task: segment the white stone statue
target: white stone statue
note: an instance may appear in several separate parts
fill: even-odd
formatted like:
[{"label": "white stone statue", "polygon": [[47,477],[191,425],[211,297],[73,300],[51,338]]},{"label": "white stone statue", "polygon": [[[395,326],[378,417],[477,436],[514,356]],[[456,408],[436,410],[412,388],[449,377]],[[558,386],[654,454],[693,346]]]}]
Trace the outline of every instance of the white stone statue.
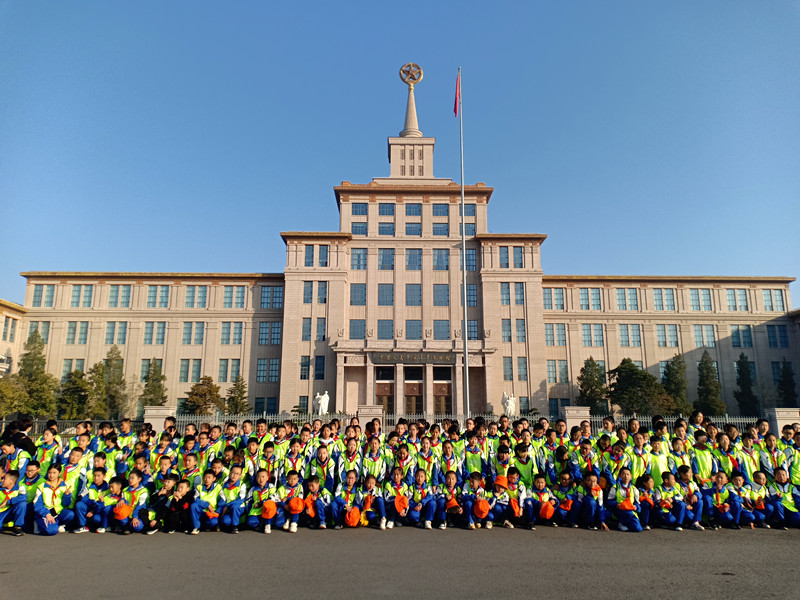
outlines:
[{"label": "white stone statue", "polygon": [[316,393],[312,401],[311,413],[315,415],[320,414],[321,397],[320,393]]},{"label": "white stone statue", "polygon": [[323,415],[328,414],[329,404],[330,399],[327,389],[319,398],[319,415]]},{"label": "white stone statue", "polygon": [[503,410],[503,414],[508,414],[508,403],[509,397],[504,391],[502,398],[501,403]]},{"label": "white stone statue", "polygon": [[504,413],[506,415],[509,417],[513,417],[517,416],[517,404],[516,399],[513,395],[509,397],[504,391],[502,402]]}]

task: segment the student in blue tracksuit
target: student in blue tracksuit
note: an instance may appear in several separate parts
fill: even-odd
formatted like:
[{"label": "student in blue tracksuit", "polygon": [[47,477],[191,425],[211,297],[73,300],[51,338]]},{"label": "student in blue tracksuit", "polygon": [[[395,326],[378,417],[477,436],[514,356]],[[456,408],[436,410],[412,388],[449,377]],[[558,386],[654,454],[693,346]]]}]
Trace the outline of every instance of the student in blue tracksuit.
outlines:
[{"label": "student in blue tracksuit", "polygon": [[104,497],[108,489],[108,484],[105,480],[106,476],[106,469],[102,467],[95,467],[93,471],[93,478],[92,483],[84,487],[78,500],[75,505],[76,527],[72,533],[85,533],[89,531],[87,524],[87,520],[91,519],[91,524],[93,528],[97,528],[101,526],[104,503]]},{"label": "student in blue tracksuit", "polygon": [[714,476],[712,485],[703,489],[706,500],[705,509],[709,519],[709,523],[712,529],[719,529],[722,525],[734,529],[741,529],[738,523],[741,504],[740,499],[728,482],[727,474],[723,471],[718,471]]},{"label": "student in blue tracksuit", "polygon": [[618,482],[610,490],[608,497],[608,503],[610,511],[618,518],[618,529],[622,531],[642,532],[642,527],[637,511],[640,511],[639,493],[638,489],[632,483],[632,476],[629,468],[623,466],[618,475]]},{"label": "student in blue tracksuit", "polygon": [[25,491],[18,486],[20,474],[18,470],[9,470],[4,474],[0,491],[0,528],[8,521],[11,525],[11,531],[14,536],[19,536],[24,535],[22,527],[25,520],[27,497]]},{"label": "student in blue tracksuit", "polygon": [[233,534],[237,534],[239,530],[239,526],[244,509],[244,502],[247,492],[247,488],[242,479],[243,470],[241,465],[235,465],[231,467],[229,476],[222,485],[220,492],[219,500],[217,511],[220,515],[220,524]]},{"label": "student in blue tracksuit", "polygon": [[432,523],[437,505],[436,498],[431,487],[427,482],[427,475],[425,469],[419,468],[415,474],[415,481],[410,489],[409,508],[407,519],[411,524],[415,524],[426,529],[432,529]]}]

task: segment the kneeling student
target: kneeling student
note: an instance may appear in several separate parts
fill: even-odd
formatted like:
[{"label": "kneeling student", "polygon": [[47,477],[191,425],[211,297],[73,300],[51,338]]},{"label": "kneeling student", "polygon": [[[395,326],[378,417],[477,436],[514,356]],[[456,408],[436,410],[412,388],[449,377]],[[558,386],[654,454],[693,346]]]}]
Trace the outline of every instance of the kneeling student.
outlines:
[{"label": "kneeling student", "polygon": [[[682,526],[684,522],[686,514],[686,505],[682,494],[680,488],[676,486],[674,476],[670,471],[665,471],[661,473],[662,484],[654,491],[653,498],[658,516],[661,524],[667,527],[671,527],[676,531],[682,531]],[[696,530],[700,525],[696,521],[693,526]]]},{"label": "kneeling student", "polygon": [[612,513],[618,519],[618,530],[625,531],[642,532],[642,527],[637,511],[640,510],[639,497],[639,490],[632,483],[632,477],[630,469],[623,467],[619,473],[617,484],[610,489],[608,500],[609,507]]},{"label": "kneeling student", "polygon": [[306,518],[310,519],[310,526],[325,530],[327,527],[327,521],[330,516],[333,499],[333,495],[326,487],[322,487],[319,475],[311,475],[306,480],[308,489],[304,499],[305,509],[304,514]]},{"label": "kneeling student", "polygon": [[386,530],[386,515],[385,504],[380,490],[376,487],[377,479],[372,473],[366,475],[362,489],[359,493],[356,502],[361,511],[361,525],[367,525],[377,523],[381,530]]}]

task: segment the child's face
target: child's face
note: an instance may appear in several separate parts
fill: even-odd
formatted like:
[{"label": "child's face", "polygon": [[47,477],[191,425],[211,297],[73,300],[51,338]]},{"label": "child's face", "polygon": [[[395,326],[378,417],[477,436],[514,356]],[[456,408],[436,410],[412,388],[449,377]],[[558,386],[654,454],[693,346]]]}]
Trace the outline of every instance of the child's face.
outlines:
[{"label": "child's face", "polygon": [[131,488],[136,488],[141,484],[142,478],[137,475],[139,474],[136,474],[132,473],[129,477],[128,481]]},{"label": "child's face", "polygon": [[535,488],[540,491],[544,489],[545,487],[546,482],[544,478],[536,478],[533,483]]},{"label": "child's face", "polygon": [[305,430],[301,432],[300,437],[301,443],[303,444],[307,443],[310,438],[311,435],[309,431]]},{"label": "child's face", "polygon": [[497,435],[498,429],[496,422],[489,425],[489,434],[493,436]]},{"label": "child's face", "polygon": [[783,484],[787,482],[788,478],[786,471],[782,470],[778,470],[780,471],[775,471],[774,477],[776,482],[780,484]]},{"label": "child's face", "polygon": [[502,487],[504,486],[499,485],[495,485],[494,488],[495,493],[499,495],[505,492],[505,488]]},{"label": "child's face", "polygon": [[347,449],[348,453],[353,454],[356,452],[357,448],[357,442],[353,439],[352,439],[348,441],[347,445]]},{"label": "child's face", "polygon": [[519,475],[517,474],[511,474],[513,475],[508,475],[508,480],[511,485],[516,484],[519,479]]},{"label": "child's face", "polygon": [[69,461],[68,461],[70,465],[75,465],[79,462],[82,455],[82,452],[78,451],[79,452],[72,451],[74,452],[71,452],[69,457]]},{"label": "child's face", "polygon": [[[327,461],[328,457],[328,452],[326,448],[324,447],[320,447],[317,452],[317,457],[318,461],[323,463]],[[375,450],[375,453],[377,453],[377,450]]]},{"label": "child's face", "polygon": [[397,484],[398,482],[399,484],[402,479],[402,473],[400,470],[396,470],[392,472],[392,478],[393,482]]},{"label": "child's face", "polygon": [[426,454],[430,451],[431,445],[430,439],[426,437],[427,438],[424,438],[421,445],[422,449]]},{"label": "child's face", "polygon": [[223,454],[223,460],[229,462],[233,459],[234,455],[234,450],[225,450]]},{"label": "child's face", "polygon": [[403,447],[401,447],[398,452],[398,457],[403,461],[407,458],[409,453],[408,452],[407,448]]},{"label": "child's face", "polygon": [[515,453],[517,454],[517,458],[523,461],[525,461],[528,457],[528,450],[526,449],[520,449]]},{"label": "child's face", "polygon": [[653,489],[654,487],[654,481],[651,477],[651,479],[646,480],[643,485],[643,488],[648,491]]},{"label": "child's face", "polygon": [[173,479],[165,479],[164,482],[163,489],[167,491],[167,492],[171,492],[175,487],[176,483]]},{"label": "child's face", "polygon": [[457,478],[455,474],[451,472],[450,472],[446,475],[445,479],[445,483],[449,488],[453,488],[456,484],[457,482]]},{"label": "child's face", "polygon": [[255,455],[257,453],[258,449],[258,443],[256,442],[251,442],[253,443],[248,443],[248,450],[251,455]]},{"label": "child's face", "polygon": [[54,438],[54,436],[51,431],[47,430],[46,430],[43,435],[43,440],[45,444],[49,445],[53,442]]},{"label": "child's face", "polygon": [[560,483],[562,487],[568,487],[570,484],[571,480],[571,476],[567,474],[562,474],[559,479]]},{"label": "child's face", "polygon": [[744,478],[741,476],[736,476],[732,478],[732,482],[734,486],[738,487],[742,487],[744,483]]},{"label": "child's face", "polygon": [[470,481],[471,489],[476,490],[480,487],[481,483],[481,479],[475,479],[471,478]]},{"label": "child's face", "polygon": [[508,461],[509,457],[509,453],[505,452],[501,452],[503,453],[498,453],[498,457],[501,462],[505,462]]},{"label": "child's face", "polygon": [[624,484],[626,484],[630,483],[632,476],[630,472],[628,471],[622,471],[619,477],[620,481]]},{"label": "child's face", "polygon": [[188,456],[185,461],[186,468],[190,470],[195,468],[197,464],[197,462],[196,458],[192,456]]},{"label": "child's face", "polygon": [[49,482],[53,482],[57,480],[59,476],[60,472],[56,469],[55,468],[52,468],[48,469],[46,477]]},{"label": "child's face", "polygon": [[674,486],[675,481],[673,475],[670,475],[665,478],[663,478],[663,483],[666,487],[670,487]]},{"label": "child's face", "polygon": [[346,483],[348,487],[352,487],[356,482],[356,477],[355,473],[351,472],[349,472],[346,476]]},{"label": "child's face", "polygon": [[145,472],[147,464],[147,463],[146,459],[140,458],[139,458],[135,460],[135,467],[143,472]]},{"label": "child's face", "polygon": [[586,485],[589,489],[593,488],[597,486],[597,477],[591,474],[586,476],[584,480],[586,484]]},{"label": "child's face", "polygon": [[211,468],[215,475],[219,475],[222,471],[223,469],[223,465],[219,463],[214,463],[211,467]]},{"label": "child's face", "polygon": [[318,481],[309,481],[308,484],[308,489],[310,493],[316,493],[320,490],[320,485]]},{"label": "child's face", "polygon": [[207,434],[203,433],[197,438],[201,446],[204,446],[208,444],[209,438]]},{"label": "child's face", "polygon": [[299,480],[299,476],[297,474],[293,474],[287,477],[287,481],[288,485],[292,487],[296,486]]},{"label": "child's face", "polygon": [[203,476],[203,482],[206,487],[210,487],[213,483],[215,480],[215,478],[213,474],[207,474]]},{"label": "child's face", "polygon": [[110,484],[109,489],[110,494],[119,495],[122,487],[120,483],[116,482]]},{"label": "child's face", "polygon": [[714,478],[715,483],[720,487],[724,486],[727,482],[727,475],[723,472],[718,472],[716,476]]},{"label": "child's face", "polygon": [[167,473],[170,468],[171,464],[171,460],[167,459],[165,460],[160,460],[160,469],[162,473]]},{"label": "child's face", "polygon": [[242,469],[239,467],[232,467],[229,477],[232,483],[237,483],[241,480],[242,474]]},{"label": "child's face", "polygon": [[100,486],[104,481],[104,474],[100,472],[94,472],[93,475],[93,481],[95,485]]},{"label": "child's face", "polygon": [[370,448],[373,454],[377,454],[379,450],[380,445],[380,441],[376,438],[373,438],[370,442]]},{"label": "child's face", "polygon": [[365,488],[366,490],[371,491],[375,486],[375,480],[372,478],[370,478],[365,481]]},{"label": "child's face", "polygon": [[426,477],[425,473],[420,471],[418,471],[415,476],[415,480],[418,485],[421,485],[425,483]]},{"label": "child's face", "polygon": [[754,478],[755,483],[762,485],[766,484],[766,478],[765,474],[759,472],[759,473],[755,474],[753,480]]},{"label": "child's face", "polygon": [[680,474],[681,481],[686,482],[690,482],[692,478],[692,474],[690,470],[689,472],[681,473]]},{"label": "child's face", "polygon": [[3,475],[3,487],[7,489],[10,489],[14,486],[16,482],[15,478],[8,474]]},{"label": "child's face", "polygon": [[36,477],[39,473],[39,468],[34,465],[28,465],[26,469],[26,476],[28,479],[32,479]]},{"label": "child's face", "polygon": [[257,474],[256,479],[256,483],[259,487],[263,487],[267,484],[268,478],[268,477],[267,473],[262,471]]},{"label": "child's face", "polygon": [[661,442],[659,441],[655,441],[651,442],[651,447],[653,452],[659,452],[661,448]]}]

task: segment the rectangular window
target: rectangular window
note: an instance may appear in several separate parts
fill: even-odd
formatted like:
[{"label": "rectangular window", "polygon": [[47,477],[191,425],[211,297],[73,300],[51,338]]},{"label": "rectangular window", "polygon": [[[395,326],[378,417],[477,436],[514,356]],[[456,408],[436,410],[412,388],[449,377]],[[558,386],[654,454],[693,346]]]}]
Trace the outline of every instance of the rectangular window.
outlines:
[{"label": "rectangular window", "polygon": [[300,380],[309,380],[310,364],[310,356],[301,356],[300,365]]},{"label": "rectangular window", "polygon": [[230,378],[233,383],[240,375],[240,359],[230,359]]},{"label": "rectangular window", "polygon": [[303,281],[303,304],[311,304],[313,301],[313,281]]},{"label": "rectangular window", "polygon": [[355,248],[351,250],[351,270],[367,270],[367,248]]},{"label": "rectangular window", "polygon": [[318,263],[320,267],[327,267],[329,260],[329,245],[320,245],[319,248],[319,263]]},{"label": "rectangular window", "polygon": [[524,266],[523,247],[513,247],[514,268],[523,268]]},{"label": "rectangular window", "polygon": [[546,310],[553,310],[553,292],[552,288],[543,288],[543,308]]},{"label": "rectangular window", "polygon": [[589,310],[590,306],[589,299],[589,288],[580,288],[579,293],[580,310]]},{"label": "rectangular window", "polygon": [[366,216],[368,213],[368,203],[352,203],[352,215],[357,216]]},{"label": "rectangular window", "polygon": [[188,382],[189,378],[189,371],[190,363],[189,359],[180,359],[179,376],[179,382]]},{"label": "rectangular window", "polygon": [[601,296],[599,288],[591,288],[591,310],[601,310]]},{"label": "rectangular window", "polygon": [[271,345],[281,345],[282,326],[282,322],[272,322],[271,328],[270,341]]},{"label": "rectangular window", "polygon": [[421,306],[422,295],[421,290],[421,284],[406,284],[405,291],[406,289],[406,306]]},{"label": "rectangular window", "polygon": [[771,364],[772,368],[773,379],[774,385],[778,385],[780,383],[782,376],[782,371],[785,365],[789,370],[792,370],[791,362],[774,362],[774,360]]},{"label": "rectangular window", "polygon": [[78,334],[78,338],[77,343],[81,345],[85,345],[87,343],[88,335],[89,324],[86,320],[79,323]]},{"label": "rectangular window", "polygon": [[[73,286],[73,289],[77,287],[80,292],[82,286],[82,301],[81,306],[85,308],[89,308],[92,304],[93,290],[93,285],[85,285],[81,286]],[[73,293],[73,299],[74,297],[74,291]]]},{"label": "rectangular window", "polygon": [[562,323],[556,323],[556,346],[566,346],[566,338],[567,340],[566,331],[566,324]]},{"label": "rectangular window", "polygon": [[[198,345],[202,345],[204,340],[204,322],[195,322],[194,327],[194,344]],[[241,323],[238,323],[239,327],[240,336],[241,338]]]},{"label": "rectangular window", "polygon": [[380,203],[378,206],[379,211],[378,212],[379,216],[395,216],[395,205],[391,203]]},{"label": "rectangular window", "polygon": [[555,360],[547,360],[546,363],[547,378],[547,382],[553,384],[557,383],[557,368]]},{"label": "rectangular window", "polygon": [[476,217],[476,205],[472,204],[464,204],[464,210],[462,211],[459,205],[459,216],[463,211],[463,216],[472,217]]},{"label": "rectangular window", "polygon": [[262,286],[261,291],[261,309],[267,308],[271,308],[272,296],[272,287],[266,286]]},{"label": "rectangular window", "polygon": [[519,381],[528,381],[527,357],[521,356],[517,358],[517,377]]},{"label": "rectangular window", "polygon": [[185,308],[195,308],[196,286],[186,286],[185,297]]},{"label": "rectangular window", "polygon": [[660,361],[659,364],[659,370],[660,374],[659,376],[662,383],[663,383],[666,377],[666,372],[668,364],[669,361]]},{"label": "rectangular window", "polygon": [[314,380],[324,380],[325,376],[325,355],[315,355],[314,376]]},{"label": "rectangular window", "polygon": [[393,335],[394,322],[391,319],[387,320],[380,320],[379,318],[378,323],[378,340],[392,340],[394,336]]},{"label": "rectangular window", "polygon": [[564,310],[565,306],[564,299],[564,288],[552,288],[553,298],[553,308],[556,310]]},{"label": "rectangular window", "polygon": [[267,380],[268,359],[264,358],[258,358],[257,361],[256,377],[256,381],[260,383],[266,382]]},{"label": "rectangular window", "polygon": [[259,332],[258,341],[259,345],[265,345],[269,344],[270,322],[261,321],[259,324]]},{"label": "rectangular window", "polygon": [[594,346],[604,346],[604,339],[603,324],[593,324]]},{"label": "rectangular window", "polygon": [[524,287],[524,283],[518,282],[514,283],[515,289],[515,305],[524,305],[525,301]]},{"label": "rectangular window", "polygon": [[66,339],[66,344],[71,345],[75,343],[77,327],[77,322],[73,321],[69,321],[67,324]]},{"label": "rectangular window", "polygon": [[747,291],[746,289],[726,289],[726,295],[729,311],[749,311]]},{"label": "rectangular window", "polygon": [[169,293],[170,289],[169,286],[159,286],[158,307],[161,308],[168,308],[169,304]]},{"label": "rectangular window", "polygon": [[509,268],[509,250],[508,246],[500,246],[499,249],[500,268],[504,268],[505,269]]},{"label": "rectangular window", "polygon": [[[29,327],[29,338],[34,332],[38,331],[42,340],[46,345],[49,341],[50,322],[46,322],[31,321]],[[16,324],[16,320],[9,317],[5,317],[4,329],[3,334],[3,339],[14,343]],[[10,326],[10,335],[8,335]]]},{"label": "rectangular window", "polygon": [[156,322],[156,334],[155,345],[163,345],[165,342],[166,322]]},{"label": "rectangular window", "polygon": [[467,284],[467,306],[477,306],[477,284]]},{"label": "rectangular window", "polygon": [[582,331],[583,347],[592,347],[592,331],[591,324],[582,324]]},{"label": "rectangular window", "polygon": [[506,282],[501,282],[500,295],[501,305],[510,305],[510,283]]},{"label": "rectangular window", "polygon": [[[748,365],[752,384],[755,386],[757,385],[756,372],[755,362],[749,360]],[[739,372],[738,361],[734,361],[733,364],[737,379],[737,383],[738,385]]]},{"label": "rectangular window", "polygon": [[235,308],[245,308],[245,304],[246,288],[245,286],[235,286]]},{"label": "rectangular window", "polygon": [[731,325],[731,331],[732,347],[752,347],[752,335],[751,326],[747,325]]},{"label": "rectangular window", "polygon": [[446,223],[434,223],[432,228],[434,236],[445,236],[443,237],[449,236],[449,225]]},{"label": "rectangular window", "polygon": [[467,323],[468,336],[468,340],[478,340],[478,320],[468,320]]},{"label": "rectangular window", "polygon": [[788,330],[786,325],[767,325],[768,338],[769,348],[785,348],[789,347]]},{"label": "rectangular window", "polygon": [[[183,325],[182,343],[185,345],[191,344],[192,342],[193,322],[184,322]],[[228,322],[228,328],[231,326]],[[228,333],[229,335],[229,328]]]},{"label": "rectangular window", "polygon": [[620,346],[623,347],[629,347],[630,343],[629,328],[627,324],[619,324]]},{"label": "rectangular window", "polygon": [[316,335],[316,341],[324,341],[326,337],[326,318],[317,318]]},{"label": "rectangular window", "polygon": [[[464,223],[463,226],[463,230],[465,231],[464,236],[467,237],[474,237],[476,234],[476,223]],[[459,224],[459,236],[462,232],[462,226],[463,225]]]},{"label": "rectangular window", "polygon": [[299,398],[298,405],[301,413],[307,413],[308,411],[308,396],[306,395],[301,395],[303,396],[299,396]]},{"label": "rectangular window", "polygon": [[555,341],[554,324],[550,323],[545,323],[545,342],[546,346],[555,346]]},{"label": "rectangular window", "polygon": [[315,249],[313,245],[305,245],[304,250],[305,250],[304,261],[304,267],[314,267],[314,259]]},{"label": "rectangular window", "polygon": [[311,341],[311,329],[312,323],[310,317],[302,319],[301,341]]},{"label": "rectangular window", "polygon": [[656,327],[658,346],[661,347],[667,347],[666,329],[666,325],[658,324]]},{"label": "rectangular window", "polygon": [[617,297],[618,310],[630,310],[634,311],[638,310],[638,290],[635,288],[620,288],[616,289]]},{"label": "rectangular window", "polygon": [[[147,302],[146,304],[147,308],[156,308],[157,304],[158,286],[153,285],[149,285],[147,295]],[[74,289],[73,290],[73,305],[75,301]]]},{"label": "rectangular window", "polygon": [[367,222],[351,222],[351,231],[352,235],[366,236],[368,232],[367,227]]},{"label": "rectangular window", "polygon": [[667,325],[668,335],[668,347],[678,347],[678,325]]},{"label": "rectangular window", "polygon": [[389,283],[387,284],[378,284],[378,306],[394,306],[394,284]]},{"label": "rectangular window", "polygon": [[516,342],[526,342],[526,328],[525,319],[516,319]]},{"label": "rectangular window", "polygon": [[71,296],[70,307],[75,308],[79,307],[80,305],[81,289],[81,285],[73,285],[72,287]]},{"label": "rectangular window", "polygon": [[631,346],[636,347],[641,347],[641,329],[639,324],[630,324],[631,340]]},{"label": "rectangular window", "polygon": [[148,345],[154,344],[153,343],[154,322],[145,322],[143,337],[143,344]]},{"label": "rectangular window", "polygon": [[202,359],[192,359],[192,365],[191,382],[195,383],[199,381],[202,373]]},{"label": "rectangular window", "polygon": [[422,237],[422,227],[421,223],[405,223],[405,232],[406,236],[411,236]]},{"label": "rectangular window", "polygon": [[434,340],[450,340],[450,320],[434,320]]},{"label": "rectangular window", "polygon": [[513,381],[513,357],[503,357],[503,372],[505,381]]},{"label": "rectangular window", "polygon": [[772,312],[772,311],[785,312],[785,307],[783,290],[777,289],[773,290],[766,289],[762,290],[764,305],[764,310]]},{"label": "rectangular window", "polygon": [[318,299],[318,304],[327,304],[327,281],[319,281],[317,285],[318,285],[317,295]]},{"label": "rectangular window", "polygon": [[[221,322],[221,338],[220,342],[222,345],[226,345],[230,344],[231,328],[231,322]],[[187,333],[186,326],[189,325],[189,333],[188,335],[190,339],[191,333],[191,323],[184,323],[184,335],[183,333],[184,344],[191,343],[187,339]]]},{"label": "rectangular window", "polygon": [[406,270],[421,270],[422,256],[422,249],[406,249]]},{"label": "rectangular window", "polygon": [[433,204],[432,207],[433,217],[449,217],[449,204],[444,204],[438,203],[440,204]]},{"label": "rectangular window", "polygon": [[66,381],[69,374],[72,371],[73,359],[64,359],[62,365],[62,375],[61,379],[62,383]]},{"label": "rectangular window", "polygon": [[366,306],[366,283],[351,283],[350,288],[350,306]]},{"label": "rectangular window", "polygon": [[279,381],[280,369],[280,358],[270,358],[269,361],[269,376],[268,381],[272,383],[276,383]]},{"label": "rectangular window", "polygon": [[406,320],[406,340],[422,340],[422,324],[421,320]]},{"label": "rectangular window", "polygon": [[208,286],[191,286],[192,288],[196,288],[196,295],[195,300],[194,307],[199,308],[207,308],[207,300]]},{"label": "rectangular window", "polygon": [[704,325],[705,339],[705,347],[715,347],[715,333],[713,325]]},{"label": "rectangular window", "polygon": [[405,204],[405,216],[421,216],[421,210],[422,204],[418,203]]},{"label": "rectangular window", "polygon": [[378,248],[378,270],[394,270],[394,248]]},{"label": "rectangular window", "polygon": [[712,311],[711,293],[711,289],[702,289],[701,293],[702,311]]},{"label": "rectangular window", "polygon": [[450,290],[449,284],[434,284],[433,289],[433,302],[434,306],[449,306],[450,302],[449,288]]},{"label": "rectangular window", "polygon": [[433,249],[432,253],[433,257],[433,269],[436,271],[445,271],[449,269],[449,249]]},{"label": "rectangular window", "polygon": [[472,248],[468,248],[466,251],[466,271],[476,271],[477,267],[477,253],[476,249]]},{"label": "rectangular window", "polygon": [[569,383],[568,361],[564,360],[558,360],[559,379],[559,383]]},{"label": "rectangular window", "polygon": [[643,361],[633,361],[634,365],[641,370],[643,370]]},{"label": "rectangular window", "polygon": [[502,319],[501,322],[502,342],[511,342],[511,319]]},{"label": "rectangular window", "polygon": [[233,302],[234,286],[224,286],[223,308],[233,308]]},{"label": "rectangular window", "polygon": [[366,324],[364,319],[350,319],[349,326],[349,340],[364,340],[366,337]]},{"label": "rectangular window", "polygon": [[219,359],[218,383],[226,383],[228,380],[228,365],[229,367],[228,359]]},{"label": "rectangular window", "polygon": [[395,236],[395,225],[396,224],[392,223],[383,222],[379,224],[378,232],[380,236]]},{"label": "rectangular window", "polygon": [[43,291],[43,284],[35,284],[34,287],[34,291],[32,301],[32,307],[42,307]]},{"label": "rectangular window", "polygon": [[700,311],[701,309],[699,289],[690,289],[690,299],[691,309],[694,311]]},{"label": "rectangular window", "polygon": [[[130,291],[130,285],[111,285],[109,289],[109,308],[125,307],[129,307]],[[123,294],[122,302],[120,302],[120,292],[122,288]],[[124,291],[127,287],[127,299],[125,296]]]},{"label": "rectangular window", "polygon": [[116,330],[116,322],[106,322],[105,344],[109,345],[114,343],[115,336]]}]

